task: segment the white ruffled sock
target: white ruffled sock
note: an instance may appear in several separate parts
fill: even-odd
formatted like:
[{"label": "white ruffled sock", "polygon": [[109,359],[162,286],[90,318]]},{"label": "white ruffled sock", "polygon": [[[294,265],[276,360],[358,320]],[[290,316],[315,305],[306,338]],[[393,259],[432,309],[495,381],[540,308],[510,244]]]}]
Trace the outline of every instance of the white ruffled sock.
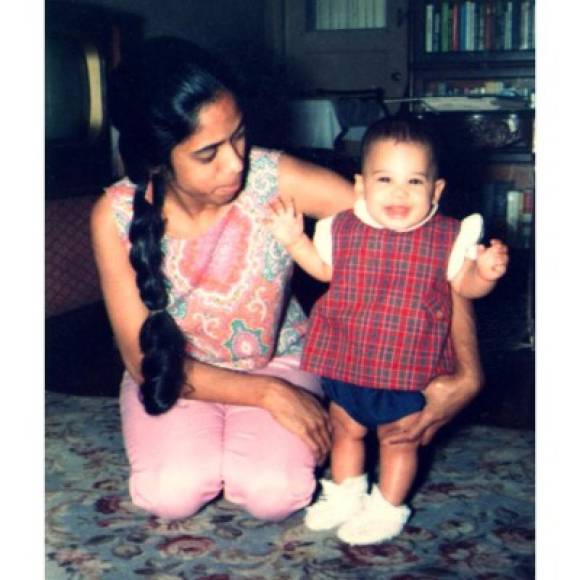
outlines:
[{"label": "white ruffled sock", "polygon": [[370,495],[365,496],[363,509],[355,514],[339,527],[337,534],[338,538],[351,545],[363,545],[379,543],[383,541],[391,539],[400,534],[411,514],[411,509],[407,505],[394,506],[384,498],[378,487],[374,485]]},{"label": "white ruffled sock", "polygon": [[318,500],[311,506],[307,508],[304,522],[307,528],[317,531],[331,529],[345,522],[363,507],[363,499],[366,495],[368,485],[366,475],[345,479],[340,485],[328,480],[321,480],[322,492]]}]

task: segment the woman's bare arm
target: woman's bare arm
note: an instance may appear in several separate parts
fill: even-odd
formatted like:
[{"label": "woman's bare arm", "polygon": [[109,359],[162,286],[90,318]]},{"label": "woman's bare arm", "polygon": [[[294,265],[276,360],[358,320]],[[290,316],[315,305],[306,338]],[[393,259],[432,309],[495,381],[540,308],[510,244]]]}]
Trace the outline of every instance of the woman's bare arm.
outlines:
[{"label": "woman's bare arm", "polygon": [[148,314],[147,309],[140,298],[137,286],[135,273],[129,261],[128,250],[121,238],[113,217],[113,212],[110,199],[104,194],[94,206],[91,216],[91,231],[93,250],[99,274],[101,287],[106,307],[120,353],[126,369],[137,382],[141,382],[140,368],[142,355],[138,338],[140,329]]},{"label": "woman's bare arm", "polygon": [[297,211],[311,217],[318,218],[328,217],[353,206],[355,199],[354,185],[337,173],[286,154],[282,154],[279,163],[279,195],[286,201],[294,200]]}]

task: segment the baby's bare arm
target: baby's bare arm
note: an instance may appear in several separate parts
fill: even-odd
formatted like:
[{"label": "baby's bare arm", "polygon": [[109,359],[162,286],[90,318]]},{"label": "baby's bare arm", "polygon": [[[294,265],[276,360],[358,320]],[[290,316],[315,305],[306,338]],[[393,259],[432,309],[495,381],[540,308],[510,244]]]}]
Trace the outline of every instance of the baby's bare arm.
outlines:
[{"label": "baby's bare arm", "polygon": [[330,281],[332,274],[332,267],[323,261],[317,251],[312,241],[304,232],[304,225],[303,214],[297,211],[293,200],[286,202],[280,198],[277,198],[270,203],[270,213],[266,223],[273,235],[286,249],[298,265],[311,276],[323,282]]}]

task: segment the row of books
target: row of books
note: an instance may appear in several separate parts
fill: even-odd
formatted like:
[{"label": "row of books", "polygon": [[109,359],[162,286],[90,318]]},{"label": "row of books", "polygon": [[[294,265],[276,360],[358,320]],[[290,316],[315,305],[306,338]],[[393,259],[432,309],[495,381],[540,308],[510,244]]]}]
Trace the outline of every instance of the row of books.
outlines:
[{"label": "row of books", "polygon": [[535,0],[429,0],[425,5],[425,35],[424,48],[426,53],[458,51],[490,51],[529,50],[535,48]]},{"label": "row of books", "polygon": [[314,25],[316,30],[362,29],[381,28],[385,28],[386,24],[386,4],[385,0],[314,0]]},{"label": "row of books", "polygon": [[497,180],[486,183],[483,188],[482,195],[482,213],[486,229],[490,237],[498,237],[513,248],[529,248],[531,243],[533,228],[534,194],[532,189],[516,189],[513,182]]}]

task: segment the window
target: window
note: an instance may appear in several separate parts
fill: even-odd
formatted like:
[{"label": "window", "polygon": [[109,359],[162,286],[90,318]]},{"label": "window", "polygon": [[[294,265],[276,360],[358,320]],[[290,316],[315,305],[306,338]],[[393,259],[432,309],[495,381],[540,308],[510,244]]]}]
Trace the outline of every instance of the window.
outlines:
[{"label": "window", "polygon": [[309,28],[314,31],[333,30],[376,29],[384,29],[387,25],[387,0],[309,0],[308,5],[308,12]]}]

